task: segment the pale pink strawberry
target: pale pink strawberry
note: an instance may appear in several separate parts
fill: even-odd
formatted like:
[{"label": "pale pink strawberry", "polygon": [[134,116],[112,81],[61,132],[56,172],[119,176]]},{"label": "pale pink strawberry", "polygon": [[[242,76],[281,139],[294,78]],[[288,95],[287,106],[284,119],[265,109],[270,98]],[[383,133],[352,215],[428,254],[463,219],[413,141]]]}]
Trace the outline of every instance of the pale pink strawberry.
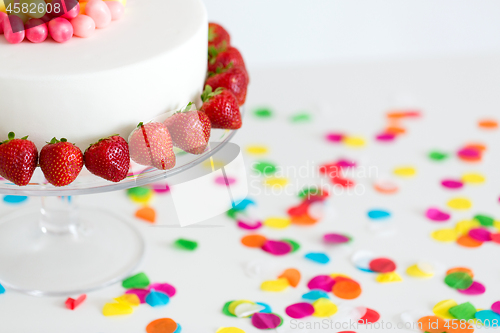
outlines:
[{"label": "pale pink strawberry", "polygon": [[143,165],[152,166],[161,170],[167,170],[173,168],[176,162],[176,158],[173,149],[173,144],[167,127],[162,123],[156,122],[152,122],[145,124],[141,122],[133,132],[129,135],[129,149],[131,159],[137,163]]}]

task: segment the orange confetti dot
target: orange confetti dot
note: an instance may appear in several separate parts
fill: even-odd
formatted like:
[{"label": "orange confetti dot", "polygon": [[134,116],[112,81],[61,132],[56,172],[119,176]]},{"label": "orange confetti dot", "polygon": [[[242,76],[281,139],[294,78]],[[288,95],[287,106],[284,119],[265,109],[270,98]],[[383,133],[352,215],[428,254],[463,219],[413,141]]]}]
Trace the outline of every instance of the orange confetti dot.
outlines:
[{"label": "orange confetti dot", "polygon": [[406,133],[406,129],[402,127],[398,126],[389,126],[391,127],[387,127],[385,131],[387,133],[398,135],[398,134],[402,134]]},{"label": "orange confetti dot", "polygon": [[286,278],[291,286],[294,287],[296,287],[299,283],[301,278],[301,274],[300,273],[297,269],[291,268],[290,269],[286,269],[278,278]]},{"label": "orange confetti dot", "polygon": [[162,318],[153,321],[148,324],[146,328],[146,332],[149,333],[173,333],[176,331],[177,327],[177,323],[173,320],[169,318]]},{"label": "orange confetti dot", "polygon": [[483,242],[475,240],[467,235],[462,235],[457,239],[457,243],[462,246],[467,247],[473,248],[481,246],[483,243]]},{"label": "orange confetti dot", "polygon": [[318,222],[319,221],[313,218],[308,214],[307,213],[299,216],[292,216],[291,222],[294,224],[299,225],[312,225]]},{"label": "orange confetti dot", "polygon": [[498,123],[496,120],[490,119],[483,119],[485,120],[480,120],[478,123],[479,127],[485,129],[494,129],[498,128]]},{"label": "orange confetti dot", "polygon": [[452,268],[447,271],[446,274],[447,275],[448,275],[455,272],[464,272],[468,274],[473,278],[474,276],[473,271],[471,269],[463,267],[455,267],[457,268]]},{"label": "orange confetti dot", "polygon": [[361,287],[356,281],[350,279],[344,278],[336,278],[332,289],[332,293],[336,296],[343,299],[354,299],[358,297],[362,292]]},{"label": "orange confetti dot", "polygon": [[156,213],[154,209],[150,207],[142,207],[136,211],[135,216],[138,218],[151,223],[155,223],[156,219]]},{"label": "orange confetti dot", "polygon": [[416,110],[409,110],[407,111],[393,111],[388,113],[387,116],[390,119],[411,118],[420,117],[420,111]]},{"label": "orange confetti dot", "polygon": [[382,194],[393,194],[398,192],[398,188],[396,185],[387,183],[378,183],[374,184],[374,189],[378,192]]},{"label": "orange confetti dot", "polygon": [[445,329],[446,321],[436,316],[425,316],[427,317],[423,317],[418,320],[418,329],[425,332],[434,333],[441,333],[447,331],[447,329]]},{"label": "orange confetti dot", "polygon": [[267,240],[266,237],[258,234],[253,234],[245,236],[241,239],[241,243],[247,247],[258,248],[262,247]]}]

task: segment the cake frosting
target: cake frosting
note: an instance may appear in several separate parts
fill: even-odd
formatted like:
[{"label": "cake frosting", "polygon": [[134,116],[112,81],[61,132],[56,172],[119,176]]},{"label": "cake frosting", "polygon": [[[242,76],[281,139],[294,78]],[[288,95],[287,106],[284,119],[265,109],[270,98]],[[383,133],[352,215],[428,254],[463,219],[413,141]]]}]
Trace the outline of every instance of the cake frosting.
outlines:
[{"label": "cake frosting", "polygon": [[0,38],[0,136],[5,137],[11,130],[19,136],[28,136],[40,148],[53,137],[63,137],[76,144],[83,150],[91,143],[116,133],[126,138],[139,122],[145,122],[163,113],[181,108],[190,101],[199,102],[207,69],[207,58],[208,24],[206,11],[201,0],[128,0],[124,17],[104,29],[100,29],[89,39],[75,37],[63,45],[50,40],[35,45],[27,41],[14,45],[9,44],[4,38]]}]

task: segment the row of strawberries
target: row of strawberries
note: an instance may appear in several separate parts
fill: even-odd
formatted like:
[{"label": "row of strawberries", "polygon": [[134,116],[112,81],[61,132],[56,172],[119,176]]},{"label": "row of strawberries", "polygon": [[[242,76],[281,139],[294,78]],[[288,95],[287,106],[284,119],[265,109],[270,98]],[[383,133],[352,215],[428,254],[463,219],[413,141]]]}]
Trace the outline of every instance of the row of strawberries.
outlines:
[{"label": "row of strawberries", "polygon": [[243,125],[239,108],[245,101],[249,78],[244,62],[238,50],[230,46],[230,36],[220,25],[209,23],[209,68],[204,92],[201,97],[203,103],[200,110],[191,110],[193,106],[190,102],[187,107],[175,113],[163,122],[140,123],[129,136],[128,141],[118,135],[104,138],[93,144],[83,153],[77,146],[64,139],[58,140],[54,138],[43,147],[39,155],[36,145],[25,137],[16,140],[14,132],[8,133],[8,139],[0,143],[0,175],[20,186],[28,185],[36,168],[40,167],[47,181],[56,186],[64,186],[73,182],[81,171],[84,165],[91,173],[110,181],[119,182],[127,176],[131,159],[139,164],[166,170],[173,168],[176,163],[176,157],[173,150],[174,146],[192,154],[203,154],[207,148],[212,128],[237,130]]}]

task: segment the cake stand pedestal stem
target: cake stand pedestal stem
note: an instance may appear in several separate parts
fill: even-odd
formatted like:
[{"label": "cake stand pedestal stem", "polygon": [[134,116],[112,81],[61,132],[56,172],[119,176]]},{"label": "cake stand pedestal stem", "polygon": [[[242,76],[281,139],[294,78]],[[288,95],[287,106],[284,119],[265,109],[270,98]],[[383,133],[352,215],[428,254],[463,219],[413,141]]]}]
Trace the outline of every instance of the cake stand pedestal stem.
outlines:
[{"label": "cake stand pedestal stem", "polygon": [[51,197],[41,197],[41,203],[40,228],[43,233],[62,234],[72,234],[78,237],[78,229],[81,225],[79,218],[77,202],[76,197],[72,196],[62,196],[60,197],[55,196]]}]

